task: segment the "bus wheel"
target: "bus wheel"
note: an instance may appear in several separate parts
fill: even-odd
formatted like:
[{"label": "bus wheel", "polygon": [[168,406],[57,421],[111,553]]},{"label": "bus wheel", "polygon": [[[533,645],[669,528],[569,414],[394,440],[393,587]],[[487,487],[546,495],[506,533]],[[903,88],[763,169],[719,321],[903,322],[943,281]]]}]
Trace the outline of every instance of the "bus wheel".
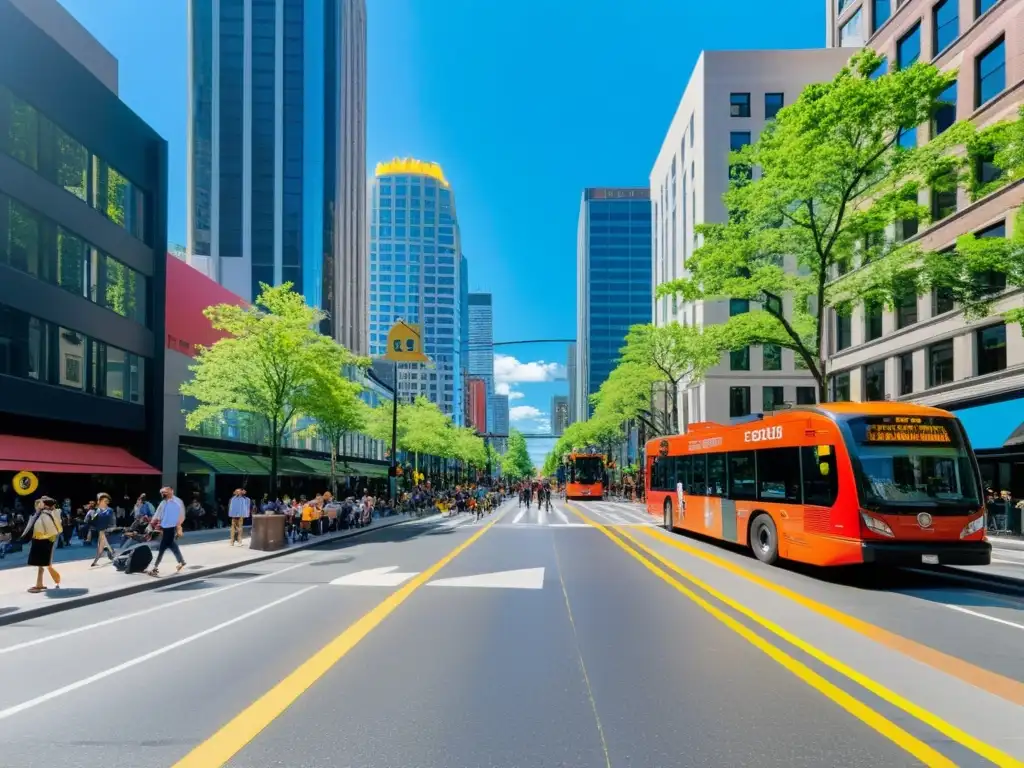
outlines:
[{"label": "bus wheel", "polygon": [[672,531],[674,526],[673,521],[673,509],[671,499],[666,499],[664,504],[663,519],[664,528],[669,531]]},{"label": "bus wheel", "polygon": [[770,515],[763,513],[755,518],[751,525],[749,539],[751,548],[758,559],[768,564],[775,564],[779,558],[778,549],[777,529]]}]

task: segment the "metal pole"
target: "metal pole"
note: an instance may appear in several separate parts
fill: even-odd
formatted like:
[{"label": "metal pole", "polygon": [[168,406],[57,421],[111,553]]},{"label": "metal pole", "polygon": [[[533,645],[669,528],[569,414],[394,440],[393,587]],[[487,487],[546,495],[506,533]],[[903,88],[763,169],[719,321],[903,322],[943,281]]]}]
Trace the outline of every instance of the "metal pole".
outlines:
[{"label": "metal pole", "polygon": [[394,380],[392,389],[393,395],[393,410],[392,427],[391,450],[391,462],[389,470],[389,485],[390,495],[393,502],[397,501],[398,497],[397,492],[397,422],[398,396],[398,364],[396,360],[394,364]]}]

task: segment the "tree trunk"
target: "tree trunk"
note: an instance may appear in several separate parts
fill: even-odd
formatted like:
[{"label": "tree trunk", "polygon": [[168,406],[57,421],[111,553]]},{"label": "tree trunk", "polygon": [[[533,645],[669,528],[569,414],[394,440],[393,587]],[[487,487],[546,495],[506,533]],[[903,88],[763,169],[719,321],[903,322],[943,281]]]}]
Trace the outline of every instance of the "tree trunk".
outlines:
[{"label": "tree trunk", "polygon": [[282,437],[281,433],[278,428],[278,420],[272,418],[271,441],[271,464],[269,482],[270,497],[276,499],[277,495],[277,481],[279,462],[279,448]]},{"label": "tree trunk", "polygon": [[337,479],[336,474],[337,452],[337,443],[332,441],[331,452],[331,474],[330,479],[332,495],[336,497],[337,495]]}]

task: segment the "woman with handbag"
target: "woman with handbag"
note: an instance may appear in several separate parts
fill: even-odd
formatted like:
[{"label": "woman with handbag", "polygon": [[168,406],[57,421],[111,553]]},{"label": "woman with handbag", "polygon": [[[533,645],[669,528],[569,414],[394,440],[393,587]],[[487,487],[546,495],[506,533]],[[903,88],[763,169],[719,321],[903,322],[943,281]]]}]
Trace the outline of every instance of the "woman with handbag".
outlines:
[{"label": "woman with handbag", "polygon": [[28,589],[28,593],[40,593],[48,589],[43,583],[43,569],[47,570],[57,589],[60,585],[60,575],[52,565],[53,552],[56,540],[62,531],[59,512],[55,508],[56,501],[48,496],[43,496],[35,503],[35,511],[27,523],[22,540],[32,540],[28,558],[28,566],[37,568],[36,585]]},{"label": "woman with handbag", "polygon": [[115,523],[114,511],[110,506],[111,497],[104,492],[97,495],[97,505],[86,515],[86,521],[91,531],[96,532],[97,542],[97,554],[90,566],[95,566],[105,552],[111,562],[114,557],[114,552],[107,540],[107,531],[114,527]]}]

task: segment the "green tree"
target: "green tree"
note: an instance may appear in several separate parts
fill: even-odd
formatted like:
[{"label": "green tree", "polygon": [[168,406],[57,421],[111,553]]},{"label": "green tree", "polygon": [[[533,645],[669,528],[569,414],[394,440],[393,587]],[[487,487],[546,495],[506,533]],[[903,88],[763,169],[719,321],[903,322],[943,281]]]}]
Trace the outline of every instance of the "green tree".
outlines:
[{"label": "green tree", "polygon": [[515,479],[533,476],[534,466],[527,449],[526,441],[522,433],[514,429],[510,429],[508,440],[508,448],[502,459],[502,471],[507,476]]},{"label": "green tree", "polygon": [[334,376],[326,376],[314,382],[307,391],[305,401],[298,404],[303,414],[312,418],[314,422],[308,431],[325,439],[330,444],[331,469],[330,482],[332,493],[337,494],[337,460],[339,444],[345,434],[363,429],[367,423],[369,407],[360,398],[362,388],[360,384],[345,377],[340,372]]},{"label": "green tree", "polygon": [[[698,226],[704,242],[687,263],[688,277],[659,286],[658,296],[676,294],[687,300],[734,298],[757,302],[752,311],[733,316],[722,328],[723,341],[732,350],[750,344],[773,344],[793,350],[817,381],[822,401],[827,399],[823,318],[829,306],[846,314],[854,301],[868,299],[892,306],[906,291],[921,291],[921,254],[915,246],[885,239],[886,228],[897,222],[928,217],[928,212],[917,204],[917,189],[923,185],[942,185],[955,178],[957,160],[948,151],[969,138],[969,130],[958,124],[924,146],[905,150],[898,141],[900,135],[931,119],[941,104],[941,94],[956,81],[956,72],[939,72],[934,66],[920,62],[873,79],[869,76],[882,62],[872,51],[862,51],[830,82],[808,86],[794,104],[783,109],[754,143],[731,156],[734,169],[760,168],[760,177],[751,181],[746,173],[735,173],[724,201],[729,217],[727,223]],[[871,274],[870,289],[830,287],[829,281],[859,264],[861,277]]]},{"label": "green tree", "polygon": [[272,495],[276,490],[281,443],[287,431],[315,398],[313,393],[327,379],[339,377],[344,366],[358,363],[357,359],[343,346],[314,330],[325,316],[321,311],[307,306],[303,297],[293,292],[291,282],[275,287],[261,284],[261,292],[253,306],[217,305],[207,308],[204,313],[215,329],[226,332],[227,336],[208,347],[200,347],[194,364],[190,368],[194,377],[181,386],[181,393],[197,400],[197,406],[186,414],[186,425],[195,430],[208,419],[221,419],[227,410],[248,413],[266,420],[271,458],[270,488]]}]

